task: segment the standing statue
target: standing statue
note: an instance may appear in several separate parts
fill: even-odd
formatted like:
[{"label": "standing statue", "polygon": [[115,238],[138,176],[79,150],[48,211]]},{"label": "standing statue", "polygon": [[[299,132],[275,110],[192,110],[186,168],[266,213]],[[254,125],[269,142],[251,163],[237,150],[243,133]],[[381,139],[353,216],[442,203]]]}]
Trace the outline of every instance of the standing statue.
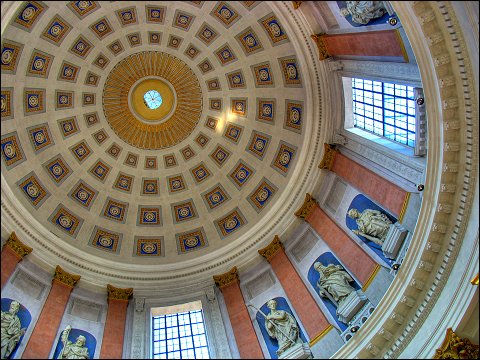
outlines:
[{"label": "standing statue", "polygon": [[382,17],[387,11],[384,5],[384,1],[346,1],[347,8],[340,8],[341,14],[345,17],[351,15],[353,22],[364,25],[368,24],[371,20]]},{"label": "standing statue", "polygon": [[20,308],[20,303],[14,300],[10,304],[9,311],[7,312],[1,311],[1,359],[7,359],[11,354],[17,345],[19,341],[21,336],[26,332],[26,328],[21,328],[21,323],[19,317],[16,315]]},{"label": "standing statue", "polygon": [[294,317],[286,311],[276,309],[277,304],[276,300],[272,299],[267,302],[267,307],[271,310],[269,314],[265,316],[265,326],[270,337],[277,339],[279,347],[277,351],[276,350],[277,355],[281,355],[285,351],[301,341],[299,337],[299,327]]},{"label": "standing statue", "polygon": [[68,336],[71,329],[71,327],[69,324],[62,333],[61,340],[64,345],[62,350],[58,358],[59,359],[89,359],[90,357],[88,349],[85,345],[86,339],[83,335],[79,335],[74,343],[68,340]]},{"label": "standing statue", "polygon": [[345,271],[341,265],[330,264],[326,266],[319,262],[315,262],[314,269],[319,272],[320,277],[317,283],[317,287],[319,288],[319,296],[329,298],[338,308],[342,302],[350,293],[355,292],[355,290],[349,283],[354,281],[350,275]]},{"label": "standing statue", "polygon": [[379,245],[383,245],[385,239],[392,223],[388,217],[383,213],[378,210],[366,209],[363,212],[359,213],[357,209],[352,208],[348,212],[348,216],[353,219],[355,219],[358,226],[358,230],[353,230],[353,233],[364,237],[369,240],[370,240]]}]

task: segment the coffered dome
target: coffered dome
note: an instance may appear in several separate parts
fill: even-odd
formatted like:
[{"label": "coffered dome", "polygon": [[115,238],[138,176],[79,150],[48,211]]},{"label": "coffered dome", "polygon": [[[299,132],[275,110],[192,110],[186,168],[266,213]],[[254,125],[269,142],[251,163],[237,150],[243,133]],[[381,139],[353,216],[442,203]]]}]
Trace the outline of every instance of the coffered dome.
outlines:
[{"label": "coffered dome", "polygon": [[[212,271],[234,258],[246,262],[276,234],[283,232],[295,219],[293,214],[305,192],[305,184],[317,176],[318,146],[328,133],[319,121],[321,97],[320,69],[315,61],[316,52],[307,36],[297,28],[291,28],[285,17],[286,6],[271,2],[137,2],[132,5],[121,2],[28,2],[18,7],[10,23],[2,28],[2,116],[3,180],[20,208],[24,210],[24,225],[33,224],[44,253],[39,256],[49,264],[52,252],[60,260],[89,270],[83,278],[94,283],[116,278],[126,281],[154,281],[166,278],[188,278]],[[156,108],[149,107],[146,97],[157,102]]]}]

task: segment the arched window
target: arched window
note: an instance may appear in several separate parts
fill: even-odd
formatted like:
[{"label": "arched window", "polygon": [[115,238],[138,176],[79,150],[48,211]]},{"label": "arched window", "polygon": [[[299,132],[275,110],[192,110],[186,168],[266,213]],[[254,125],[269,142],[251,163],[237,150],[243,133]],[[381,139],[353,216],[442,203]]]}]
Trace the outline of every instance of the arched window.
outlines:
[{"label": "arched window", "polygon": [[155,359],[210,359],[207,339],[201,301],[194,302],[180,305],[156,308],[152,308],[152,357]]},{"label": "arched window", "polygon": [[393,150],[416,156],[426,155],[426,143],[425,114],[422,101],[417,102],[418,98],[423,98],[422,89],[409,85],[358,78],[344,78],[345,108],[345,129],[354,132],[358,135],[386,146]]}]

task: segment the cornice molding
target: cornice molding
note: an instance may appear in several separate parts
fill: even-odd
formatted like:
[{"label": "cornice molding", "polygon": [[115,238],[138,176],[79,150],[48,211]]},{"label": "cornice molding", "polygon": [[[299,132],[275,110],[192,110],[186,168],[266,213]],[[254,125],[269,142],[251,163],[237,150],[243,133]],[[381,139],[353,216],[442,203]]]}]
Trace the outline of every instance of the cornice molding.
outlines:
[{"label": "cornice molding", "polygon": [[270,262],[270,261],[277,253],[279,251],[284,249],[284,247],[277,234],[275,236],[271,243],[265,247],[257,251],[262,256],[268,261]]},{"label": "cornice molding", "polygon": [[22,243],[17,237],[15,232],[12,232],[8,239],[7,240],[4,246],[6,246],[12,250],[21,260],[25,256],[32,252],[33,249]]}]

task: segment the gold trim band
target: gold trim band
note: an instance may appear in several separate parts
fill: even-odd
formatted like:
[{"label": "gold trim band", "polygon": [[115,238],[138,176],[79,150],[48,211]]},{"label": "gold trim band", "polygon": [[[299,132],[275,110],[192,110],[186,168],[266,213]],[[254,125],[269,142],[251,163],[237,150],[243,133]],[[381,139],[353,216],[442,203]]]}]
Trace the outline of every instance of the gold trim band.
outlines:
[{"label": "gold trim band", "polygon": [[407,193],[404,200],[401,211],[400,212],[398,219],[398,222],[402,223],[409,201],[411,193],[409,192],[407,192]]},{"label": "gold trim band", "polygon": [[366,290],[371,284],[379,271],[381,267],[379,264],[376,264],[375,268],[372,273],[369,277],[365,283],[362,288],[362,291],[365,292]]},{"label": "gold trim band", "polygon": [[329,326],[323,330],[311,340],[310,339],[309,346],[311,347],[324,337],[333,327],[333,325],[329,324]]}]

